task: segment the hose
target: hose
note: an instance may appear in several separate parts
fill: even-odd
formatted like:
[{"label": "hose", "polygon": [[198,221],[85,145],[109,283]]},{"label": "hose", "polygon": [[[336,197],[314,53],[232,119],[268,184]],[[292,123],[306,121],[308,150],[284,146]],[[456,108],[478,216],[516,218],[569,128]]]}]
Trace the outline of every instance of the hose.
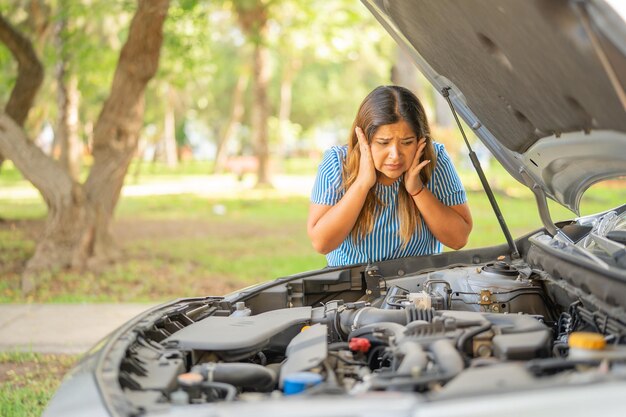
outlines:
[{"label": "hose", "polygon": [[410,374],[416,371],[421,372],[426,366],[428,362],[428,359],[426,354],[419,344],[409,341],[398,345],[397,353],[404,355],[396,371],[400,374]]},{"label": "hose", "polygon": [[436,310],[433,308],[424,309],[420,308],[416,308],[414,305],[410,305],[405,309],[406,315],[406,324],[417,320],[421,321],[432,322],[435,315]]},{"label": "hose", "polygon": [[464,369],[464,362],[461,356],[450,340],[446,339],[441,339],[434,342],[430,345],[429,350],[433,355],[435,361],[444,374],[456,376]]},{"label": "hose", "polygon": [[373,307],[365,307],[357,310],[345,310],[340,316],[341,326],[345,332],[349,332],[364,326],[384,322],[391,322],[403,325],[406,324],[406,314],[404,310],[383,310]]},{"label": "hose", "polygon": [[232,401],[236,398],[237,390],[233,385],[225,383],[219,382],[210,382],[206,381],[201,384],[201,388],[205,391],[216,389],[214,390],[220,390],[226,393],[223,399],[225,401]]},{"label": "hose", "polygon": [[271,369],[260,365],[249,363],[207,363],[200,365],[194,366],[191,371],[199,373],[209,382],[220,382],[232,385],[238,388],[251,389],[263,392],[270,392],[275,388],[277,381],[277,374]]},{"label": "hose", "polygon": [[492,325],[491,323],[486,323],[482,325],[468,330],[467,330],[460,336],[458,340],[457,345],[457,349],[464,352],[466,342],[475,336],[483,332],[491,329]]},{"label": "hose", "polygon": [[404,337],[404,334],[406,330],[406,327],[394,322],[380,322],[361,326],[358,330],[354,332],[350,333],[349,338],[357,337],[377,332],[382,333],[387,337],[392,337],[396,340],[399,340]]},{"label": "hose", "polygon": [[330,343],[327,348],[329,352],[330,351],[347,350],[349,349],[349,343],[345,342],[336,342],[334,343]]}]

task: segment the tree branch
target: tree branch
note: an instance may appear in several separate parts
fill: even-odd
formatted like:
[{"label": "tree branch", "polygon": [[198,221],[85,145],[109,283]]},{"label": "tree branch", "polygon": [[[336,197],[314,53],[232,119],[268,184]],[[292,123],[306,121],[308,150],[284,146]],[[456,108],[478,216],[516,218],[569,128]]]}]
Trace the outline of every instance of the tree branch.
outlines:
[{"label": "tree branch", "polygon": [[34,99],[43,81],[44,72],[43,67],[36,54],[30,41],[22,35],[0,14],[0,41],[5,44],[15,58],[18,64],[18,76],[5,109],[5,113],[15,120],[19,126],[23,126],[34,101]]},{"label": "tree branch", "polygon": [[0,111],[0,162],[3,156],[11,159],[20,172],[39,190],[48,205],[59,196],[59,189],[71,189],[72,183],[69,177],[56,163],[29,140],[23,130],[23,124],[33,103],[36,94],[43,80],[43,67],[36,55],[30,41],[22,35],[6,21],[0,13],[0,41],[6,45],[18,63],[18,76],[4,113]]},{"label": "tree branch", "polygon": [[5,113],[0,112],[0,152],[12,161],[25,178],[39,190],[49,207],[52,201],[60,196],[64,191],[71,190],[73,183],[66,171],[58,164],[27,138],[22,128],[10,117]]},{"label": "tree branch", "polygon": [[115,72],[109,96],[95,125],[93,144],[94,164],[85,185],[90,199],[94,200],[103,194],[110,197],[97,200],[104,205],[103,209],[107,216],[112,213],[123,184],[123,180],[137,145],[139,133],[143,123],[144,93],[148,82],[157,71],[163,37],[163,25],[169,5],[169,0],[139,0],[137,10],[131,22],[128,38],[121,51],[118,65]]}]

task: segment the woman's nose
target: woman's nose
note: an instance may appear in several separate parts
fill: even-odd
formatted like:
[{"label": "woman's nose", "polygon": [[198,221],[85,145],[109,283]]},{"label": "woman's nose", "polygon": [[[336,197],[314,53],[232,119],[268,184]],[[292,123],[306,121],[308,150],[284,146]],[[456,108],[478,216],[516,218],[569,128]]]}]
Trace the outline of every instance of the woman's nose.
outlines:
[{"label": "woman's nose", "polygon": [[399,153],[399,152],[398,148],[396,144],[391,144],[389,150],[389,156],[390,158],[394,158],[398,157]]}]

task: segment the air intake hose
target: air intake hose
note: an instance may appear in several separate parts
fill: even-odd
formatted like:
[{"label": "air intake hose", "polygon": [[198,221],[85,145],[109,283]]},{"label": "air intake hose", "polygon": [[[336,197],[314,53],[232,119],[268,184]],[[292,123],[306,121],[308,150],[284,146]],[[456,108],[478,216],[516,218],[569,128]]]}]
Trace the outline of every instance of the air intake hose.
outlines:
[{"label": "air intake hose", "polygon": [[342,330],[347,333],[353,330],[367,325],[385,322],[398,323],[404,325],[416,320],[421,320],[431,322],[436,314],[435,309],[419,309],[414,306],[408,308],[395,310],[384,310],[373,307],[366,307],[355,310],[346,310],[340,313]]},{"label": "air intake hose", "polygon": [[251,389],[262,392],[270,392],[276,387],[277,379],[276,373],[271,369],[260,365],[248,363],[207,363],[200,365],[194,366],[191,371],[202,375],[208,382],[220,382],[230,384],[238,388]]}]

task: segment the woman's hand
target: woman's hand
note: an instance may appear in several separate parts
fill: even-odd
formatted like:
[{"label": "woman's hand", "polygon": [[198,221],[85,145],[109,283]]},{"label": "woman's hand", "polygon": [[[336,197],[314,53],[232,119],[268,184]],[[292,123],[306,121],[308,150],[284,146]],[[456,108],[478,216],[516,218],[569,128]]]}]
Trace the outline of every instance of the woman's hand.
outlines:
[{"label": "woman's hand", "polygon": [[370,190],[376,182],[377,175],[370,147],[361,128],[356,127],[355,132],[357,136],[360,154],[360,160],[359,169],[356,180],[335,205],[327,205],[311,203],[307,223],[307,231],[313,246],[318,253],[326,254],[337,248],[348,236],[355,225]]},{"label": "woman's hand", "polygon": [[414,195],[420,191],[424,186],[419,174],[424,167],[431,162],[430,160],[420,161],[421,157],[426,146],[426,139],[422,137],[419,141],[417,150],[411,165],[404,176],[404,184],[406,189],[409,194]]},{"label": "woman's hand", "polygon": [[356,181],[361,183],[364,187],[371,188],[376,183],[377,175],[371,152],[370,146],[361,128],[356,126],[355,131],[359,143],[360,155],[360,162],[358,174]]}]

